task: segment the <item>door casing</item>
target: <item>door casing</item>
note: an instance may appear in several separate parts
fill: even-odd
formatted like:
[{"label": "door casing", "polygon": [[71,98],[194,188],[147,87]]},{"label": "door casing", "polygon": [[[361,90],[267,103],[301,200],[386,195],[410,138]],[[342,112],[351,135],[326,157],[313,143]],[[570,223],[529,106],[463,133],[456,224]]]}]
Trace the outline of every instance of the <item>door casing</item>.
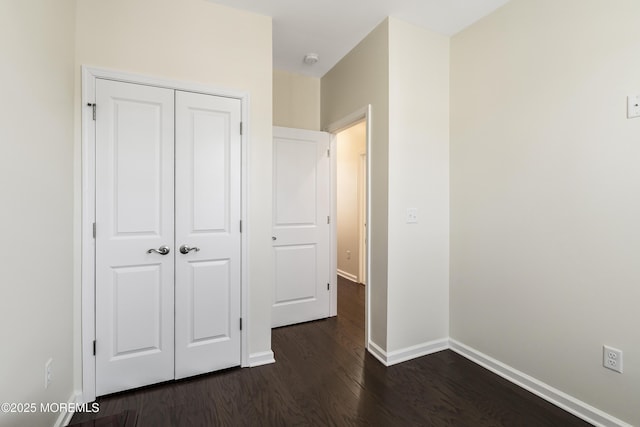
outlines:
[{"label": "door casing", "polygon": [[367,185],[367,154],[366,152],[359,155],[358,182],[358,230],[359,249],[358,272],[358,281],[366,286],[367,280],[366,274],[367,244],[367,238],[366,234],[367,230],[367,193],[366,189]]},{"label": "door casing", "polygon": [[95,124],[93,117],[93,108],[101,108],[95,105],[95,84],[97,78],[132,83],[238,99],[242,102],[241,112],[243,127],[241,138],[241,216],[243,227],[241,238],[241,315],[243,319],[243,329],[241,333],[241,367],[249,366],[248,339],[249,335],[248,284],[248,238],[250,230],[248,222],[248,154],[249,128],[248,115],[250,98],[248,93],[181,81],[164,79],[94,67],[82,66],[81,99],[81,174],[82,178],[81,191],[81,343],[82,367],[82,391],[79,399],[79,403],[87,403],[96,400],[96,384],[95,357],[93,353],[93,345],[95,338],[95,240],[93,236],[95,217]]}]

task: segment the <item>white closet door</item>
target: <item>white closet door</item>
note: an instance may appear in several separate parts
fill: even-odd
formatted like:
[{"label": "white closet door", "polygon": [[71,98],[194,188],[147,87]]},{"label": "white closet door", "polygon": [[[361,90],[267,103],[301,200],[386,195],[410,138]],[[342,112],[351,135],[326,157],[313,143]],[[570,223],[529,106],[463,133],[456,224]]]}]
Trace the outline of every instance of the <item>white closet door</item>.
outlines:
[{"label": "white closet door", "polygon": [[240,241],[240,188],[241,137],[240,132],[241,107],[240,100],[176,91],[176,281],[175,330],[176,379],[239,365],[241,361],[240,348]]},{"label": "white closet door", "polygon": [[[174,112],[173,105],[174,91],[146,86],[97,79],[96,86],[97,117],[96,124],[96,377],[96,394],[101,395],[174,379],[174,252]],[[171,252],[165,255],[155,252],[167,247]]]},{"label": "white closet door", "polygon": [[328,133],[274,127],[273,148],[273,240],[275,271],[275,288],[272,310],[272,326],[276,327],[328,317],[330,313],[330,293],[328,286],[330,279],[330,228],[328,219],[330,214],[330,165],[328,153],[330,139]]}]

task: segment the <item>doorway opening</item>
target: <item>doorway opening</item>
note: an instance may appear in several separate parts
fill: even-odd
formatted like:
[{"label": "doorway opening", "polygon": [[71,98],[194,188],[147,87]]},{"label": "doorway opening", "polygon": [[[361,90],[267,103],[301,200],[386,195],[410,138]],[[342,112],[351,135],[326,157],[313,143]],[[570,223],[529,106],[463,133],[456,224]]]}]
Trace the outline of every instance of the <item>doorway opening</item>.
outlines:
[{"label": "doorway opening", "polygon": [[[273,235],[275,286],[272,307],[272,328],[291,325],[338,315],[338,281],[345,281],[361,288],[364,295],[364,345],[369,351],[370,310],[370,289],[374,280],[371,276],[368,259],[371,237],[370,217],[371,191],[369,184],[371,158],[367,155],[371,146],[371,106],[367,106],[330,125],[322,132],[274,126],[273,151]],[[339,144],[353,150],[350,173],[355,178],[347,187],[347,195],[341,199],[348,200],[351,207],[347,208],[353,224],[341,228],[353,233],[354,239],[346,246],[339,242],[337,229],[341,216],[338,212],[338,170]],[[353,144],[342,142],[344,135],[348,138],[351,133],[356,136]],[[351,262],[351,266],[339,265],[339,255]]]},{"label": "doorway opening", "polygon": [[[364,288],[365,297],[364,306],[364,318],[365,348],[369,351],[371,318],[370,307],[371,286],[375,286],[375,278],[371,278],[369,260],[371,236],[372,232],[370,225],[371,201],[371,155],[371,104],[360,109],[329,125],[325,130],[332,134],[331,152],[338,155],[332,156],[332,216],[337,219],[333,223],[331,253],[332,251],[332,270],[336,275],[336,289],[339,282],[355,284]],[[338,294],[337,289],[332,296],[332,316],[337,314]]]},{"label": "doorway opening", "polygon": [[336,164],[336,204],[337,274],[343,278],[362,285],[366,285],[366,270],[365,266],[366,254],[366,198],[366,122],[363,120],[339,132],[336,136],[337,149]]}]

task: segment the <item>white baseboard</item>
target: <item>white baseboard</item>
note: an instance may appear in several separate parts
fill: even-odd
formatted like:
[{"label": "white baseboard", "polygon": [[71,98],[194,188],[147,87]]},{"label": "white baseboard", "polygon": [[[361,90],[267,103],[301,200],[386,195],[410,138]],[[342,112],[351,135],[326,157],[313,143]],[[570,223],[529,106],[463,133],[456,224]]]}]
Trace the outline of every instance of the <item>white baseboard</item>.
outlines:
[{"label": "white baseboard", "polygon": [[[70,422],[75,412],[67,412],[65,411],[60,413],[53,427],[63,427],[67,426]],[[80,397],[81,393],[79,392],[73,392],[67,403],[71,406],[73,406],[79,402]]]},{"label": "white baseboard", "polygon": [[357,276],[346,272],[339,269],[337,269],[337,274],[342,277],[353,282],[358,283],[358,278]]},{"label": "white baseboard", "polygon": [[449,342],[448,338],[445,338],[424,343],[398,350],[387,353],[387,366],[390,366],[410,360],[445,350],[449,348]]},{"label": "white baseboard", "polygon": [[453,339],[449,339],[449,346],[451,350],[513,383],[529,391],[545,400],[578,417],[596,426],[603,427],[631,427],[631,425],[604,412],[524,373]]},{"label": "white baseboard", "polygon": [[369,342],[369,352],[386,366],[390,366],[447,349],[449,348],[449,341],[447,338],[420,344],[391,352],[387,352],[373,342]]},{"label": "white baseboard", "polygon": [[275,363],[275,360],[273,351],[265,351],[267,352],[254,353],[249,355],[249,367],[256,367],[268,364]]},{"label": "white baseboard", "polygon": [[372,341],[369,341],[368,347],[367,349],[374,357],[380,361],[383,365],[388,366],[387,359],[387,353],[380,347]]},{"label": "white baseboard", "polygon": [[387,352],[370,340],[367,350],[384,365],[389,366],[447,349],[451,350],[479,365],[568,412],[598,427],[632,427],[631,425],[586,403],[493,358],[453,339],[449,338],[425,343],[391,352]]}]

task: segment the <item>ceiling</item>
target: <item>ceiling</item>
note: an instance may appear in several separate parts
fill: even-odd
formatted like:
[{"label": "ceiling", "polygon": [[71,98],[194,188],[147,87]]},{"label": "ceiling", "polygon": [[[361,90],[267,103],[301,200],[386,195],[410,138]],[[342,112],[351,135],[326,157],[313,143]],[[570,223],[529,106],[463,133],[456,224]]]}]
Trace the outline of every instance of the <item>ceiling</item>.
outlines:
[{"label": "ceiling", "polygon": [[[389,15],[444,35],[453,35],[479,19],[487,15],[508,2],[510,0],[209,0],[216,3],[273,17],[273,68],[320,78],[328,71],[372,30]],[[303,62],[304,54],[315,53],[319,55],[319,61],[313,65],[308,65]]]}]

